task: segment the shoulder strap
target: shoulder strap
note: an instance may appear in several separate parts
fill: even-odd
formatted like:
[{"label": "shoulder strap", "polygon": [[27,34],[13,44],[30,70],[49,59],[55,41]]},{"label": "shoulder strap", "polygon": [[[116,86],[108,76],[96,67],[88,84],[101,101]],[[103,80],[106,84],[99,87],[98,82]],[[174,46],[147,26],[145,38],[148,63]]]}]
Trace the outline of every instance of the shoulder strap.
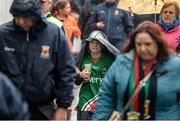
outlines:
[{"label": "shoulder strap", "polygon": [[148,81],[155,69],[154,67],[148,74],[148,75],[145,76],[140,82],[137,88],[136,88],[134,92],[126,104],[124,108],[124,110],[122,114],[127,111],[127,110],[131,104],[134,98],[146,84],[147,80]]}]

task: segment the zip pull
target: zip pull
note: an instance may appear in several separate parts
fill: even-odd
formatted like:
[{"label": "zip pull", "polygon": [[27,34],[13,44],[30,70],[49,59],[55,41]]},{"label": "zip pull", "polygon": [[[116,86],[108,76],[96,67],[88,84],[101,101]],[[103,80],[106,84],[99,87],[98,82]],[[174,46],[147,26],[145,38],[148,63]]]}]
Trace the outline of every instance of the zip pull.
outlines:
[{"label": "zip pull", "polygon": [[28,43],[30,39],[29,38],[29,34],[28,32],[26,36],[26,37]]}]

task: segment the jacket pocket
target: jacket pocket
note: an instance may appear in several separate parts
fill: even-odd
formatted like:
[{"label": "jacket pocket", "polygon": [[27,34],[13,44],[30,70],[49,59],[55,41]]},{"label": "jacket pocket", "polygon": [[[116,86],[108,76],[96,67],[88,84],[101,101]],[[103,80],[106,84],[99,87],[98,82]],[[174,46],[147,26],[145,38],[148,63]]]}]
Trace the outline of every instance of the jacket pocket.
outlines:
[{"label": "jacket pocket", "polygon": [[48,58],[36,57],[34,60],[32,68],[32,80],[29,81],[26,87],[26,92],[29,98],[29,95],[31,95],[31,101],[36,102],[45,102],[51,98],[52,97],[53,87],[54,87],[53,72],[54,65],[51,60],[52,59]]}]

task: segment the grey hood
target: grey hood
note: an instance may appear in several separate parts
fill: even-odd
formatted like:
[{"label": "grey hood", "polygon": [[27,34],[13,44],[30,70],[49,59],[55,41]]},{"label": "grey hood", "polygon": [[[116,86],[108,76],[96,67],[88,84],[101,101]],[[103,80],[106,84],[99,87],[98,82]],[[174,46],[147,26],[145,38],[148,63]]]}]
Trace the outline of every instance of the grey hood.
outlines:
[{"label": "grey hood", "polygon": [[114,58],[121,53],[120,52],[120,51],[111,44],[107,39],[106,35],[102,32],[98,30],[96,30],[90,34],[88,40],[87,38],[84,42],[83,40],[82,46],[80,51],[75,57],[75,63],[77,67],[79,67],[85,55],[89,54],[89,48],[88,46],[90,40],[91,42],[91,39],[95,39],[99,41],[104,47],[103,51],[108,55],[113,58]]},{"label": "grey hood", "polygon": [[112,54],[115,56],[121,53],[120,52],[120,51],[109,42],[106,36],[102,31],[96,30],[90,34],[88,39],[85,40],[87,41],[91,41],[92,37],[93,38],[97,40],[108,49],[111,53]]}]

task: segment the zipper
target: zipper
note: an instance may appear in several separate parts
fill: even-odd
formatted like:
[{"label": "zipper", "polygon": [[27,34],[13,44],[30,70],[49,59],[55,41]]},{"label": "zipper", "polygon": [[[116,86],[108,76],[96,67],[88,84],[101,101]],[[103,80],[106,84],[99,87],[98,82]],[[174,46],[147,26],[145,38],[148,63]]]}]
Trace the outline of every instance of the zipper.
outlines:
[{"label": "zipper", "polygon": [[28,34],[27,32],[26,37],[28,43],[30,39],[29,38],[29,33]]},{"label": "zipper", "polygon": [[26,35],[27,44],[26,42],[26,54],[25,58],[26,56],[25,63],[25,67],[24,65],[25,69],[24,67],[25,71],[26,69],[25,73],[28,69],[28,62],[29,58],[28,60],[29,56],[29,43],[30,39],[29,34],[28,32]]},{"label": "zipper", "polygon": [[107,26],[107,37],[109,38],[110,31],[110,27],[111,15],[112,8],[110,6],[108,13]]},{"label": "zipper", "polygon": [[[27,40],[24,42],[25,46],[24,50],[25,56],[23,53],[24,58],[23,56],[23,64],[22,68],[24,76],[25,77],[27,77],[28,64],[29,50],[29,42],[30,40],[29,33],[26,33],[25,39]],[[25,93],[26,90],[26,86],[27,80],[28,79],[24,78],[24,82],[22,91],[25,95],[26,91]]]}]

